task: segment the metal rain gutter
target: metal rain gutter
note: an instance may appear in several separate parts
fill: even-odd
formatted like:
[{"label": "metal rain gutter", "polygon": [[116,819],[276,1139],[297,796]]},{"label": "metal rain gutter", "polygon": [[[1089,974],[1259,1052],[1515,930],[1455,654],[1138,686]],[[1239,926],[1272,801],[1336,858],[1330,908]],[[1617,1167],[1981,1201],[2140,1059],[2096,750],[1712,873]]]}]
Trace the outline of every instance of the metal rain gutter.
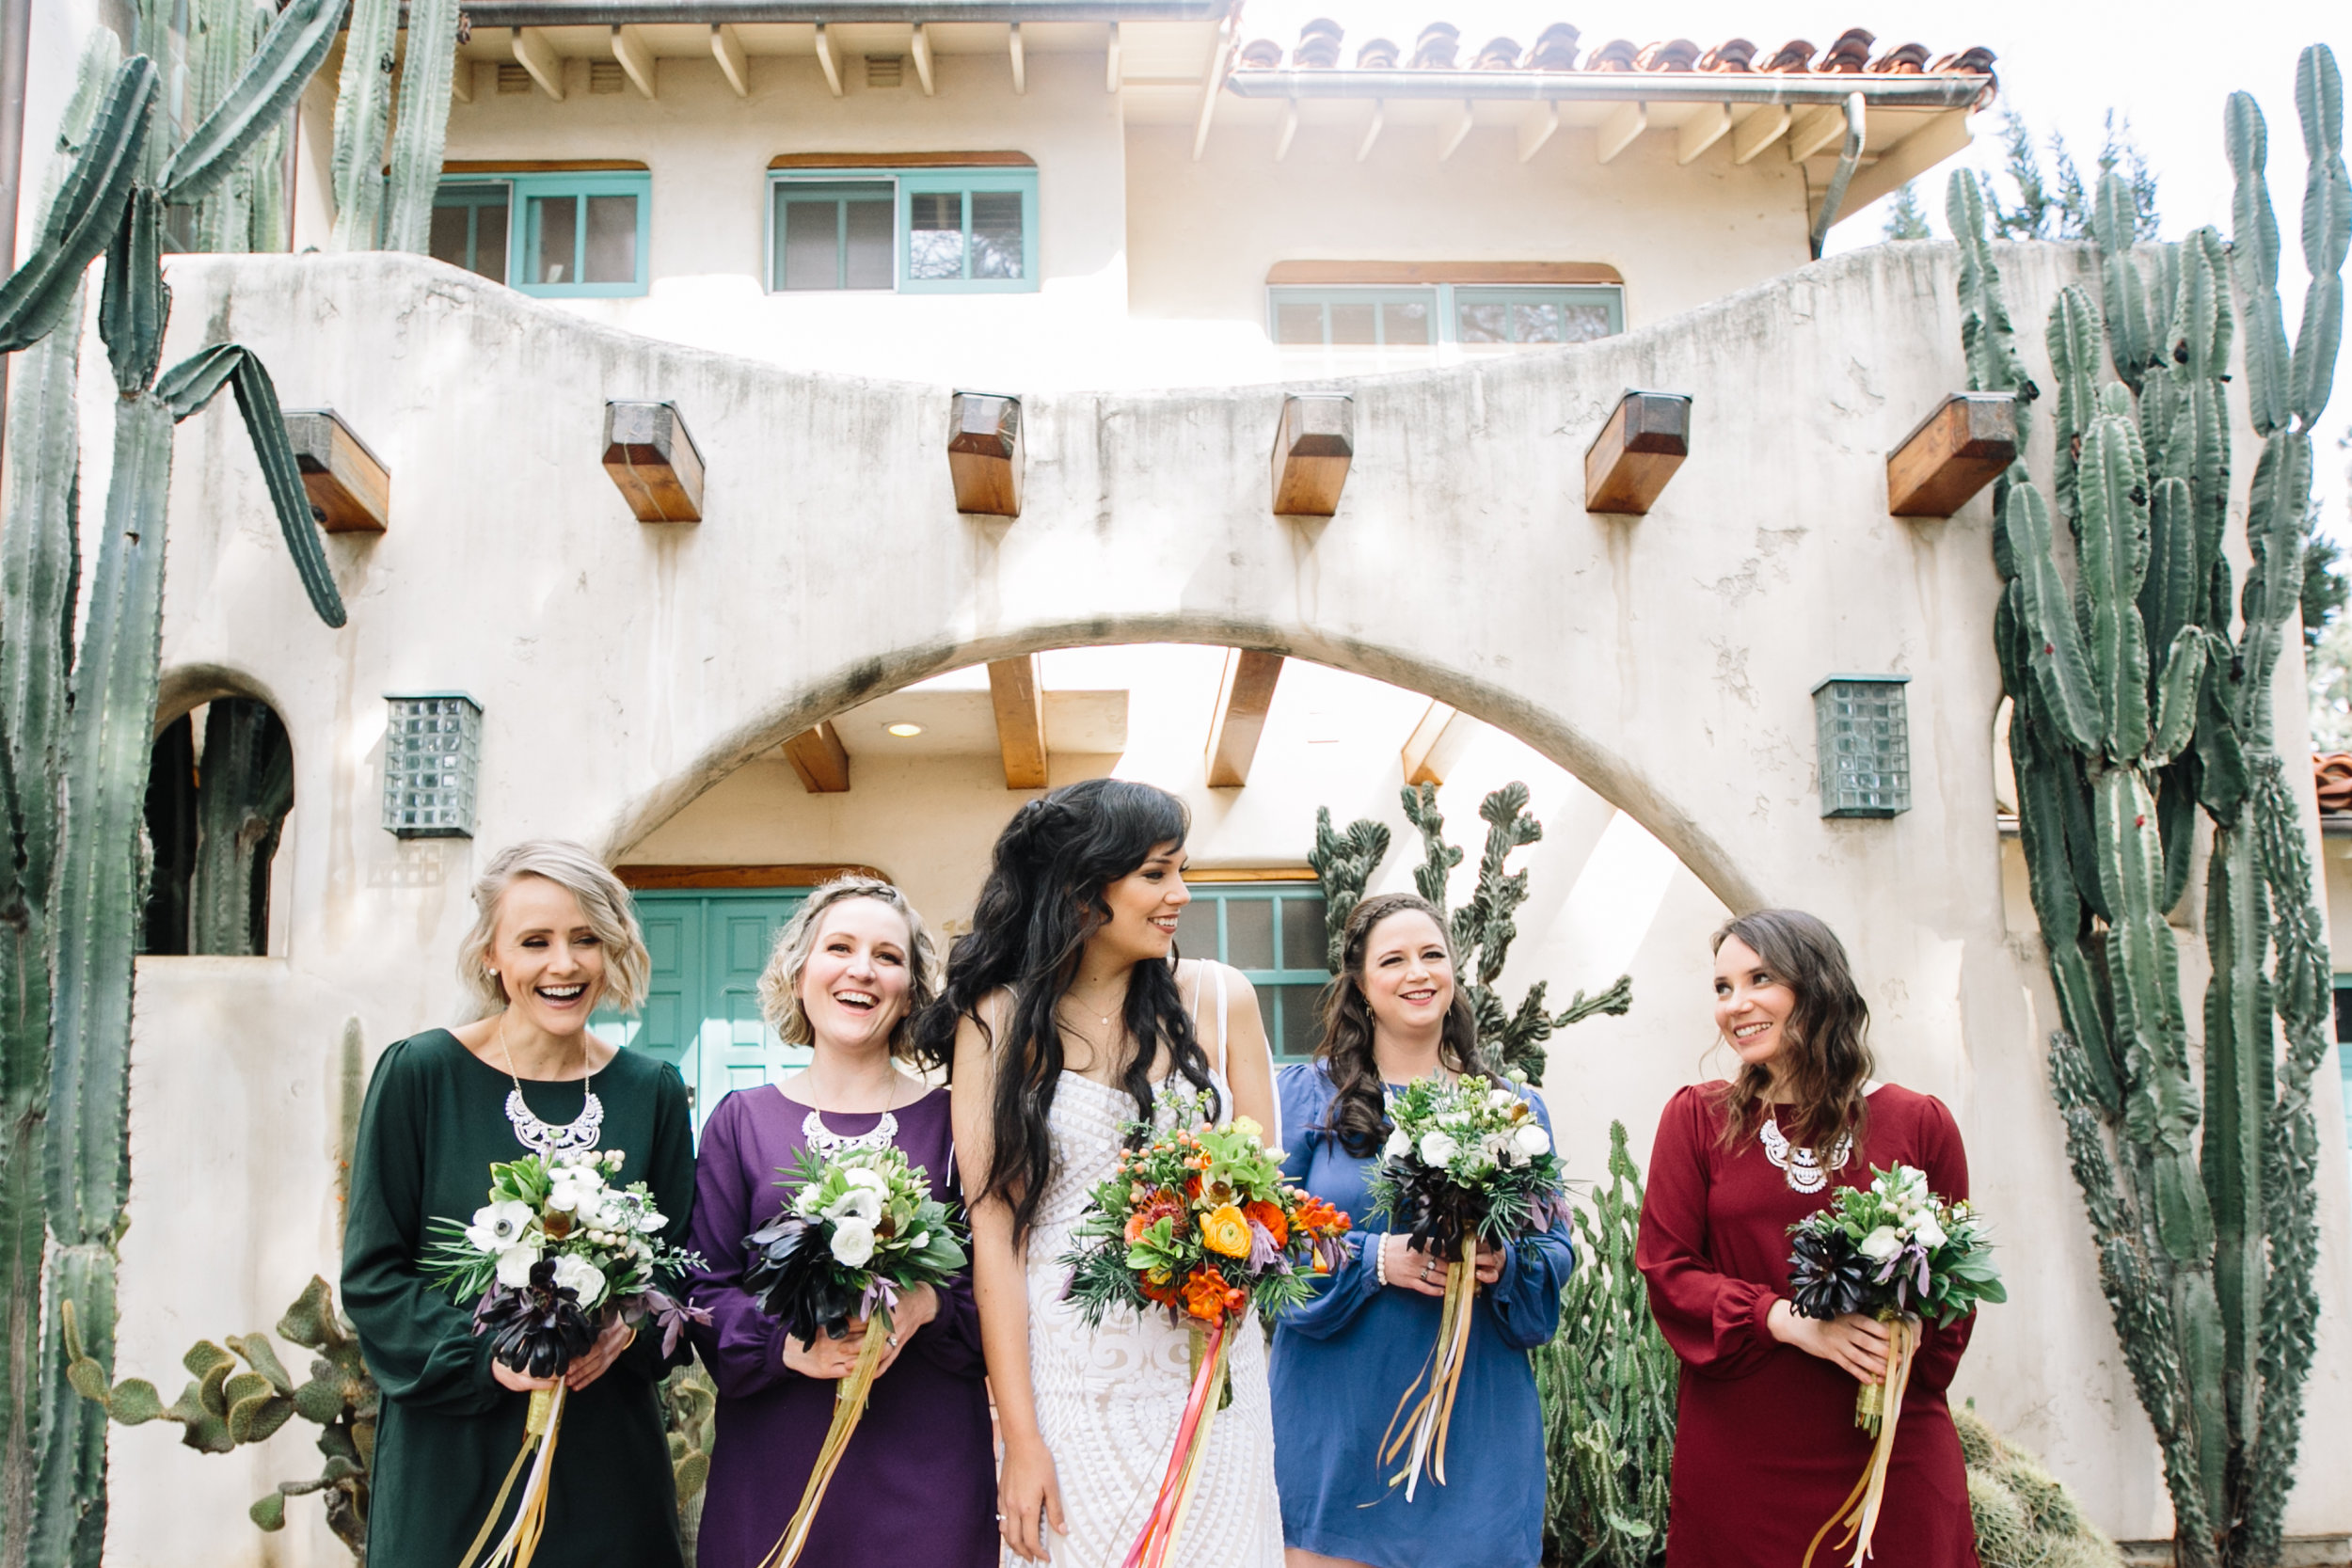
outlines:
[{"label": "metal rain gutter", "polygon": [[1772,106],[1836,105],[1853,97],[1873,107],[1931,110],[1969,109],[1994,86],[1990,75],[1809,74],[1765,72],[1562,72],[1558,71],[1395,70],[1391,71],[1247,69],[1228,75],[1225,89],[1242,98],[1284,100],[1414,100],[1622,103],[1694,103]]},{"label": "metal rain gutter", "polygon": [[1843,146],[1809,237],[1812,259],[1819,261],[1822,254],[1828,230],[1836,222],[1865,146],[1865,96],[1858,91],[1851,93],[1844,103],[1847,127]]},{"label": "metal rain gutter", "polygon": [[1214,22],[1228,14],[1230,0],[492,0],[465,7],[472,25],[505,27],[747,24],[861,24],[1064,22]]}]

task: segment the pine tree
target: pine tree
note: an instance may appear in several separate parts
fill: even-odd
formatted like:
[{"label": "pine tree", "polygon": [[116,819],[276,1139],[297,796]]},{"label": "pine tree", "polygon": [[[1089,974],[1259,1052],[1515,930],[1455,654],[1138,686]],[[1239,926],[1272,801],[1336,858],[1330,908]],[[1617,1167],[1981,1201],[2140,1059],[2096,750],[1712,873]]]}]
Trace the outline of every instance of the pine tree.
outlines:
[{"label": "pine tree", "polygon": [[1884,229],[1884,238],[1889,241],[1931,240],[1932,233],[1926,213],[1918,199],[1914,183],[1907,182],[1897,192],[1890,204]]}]

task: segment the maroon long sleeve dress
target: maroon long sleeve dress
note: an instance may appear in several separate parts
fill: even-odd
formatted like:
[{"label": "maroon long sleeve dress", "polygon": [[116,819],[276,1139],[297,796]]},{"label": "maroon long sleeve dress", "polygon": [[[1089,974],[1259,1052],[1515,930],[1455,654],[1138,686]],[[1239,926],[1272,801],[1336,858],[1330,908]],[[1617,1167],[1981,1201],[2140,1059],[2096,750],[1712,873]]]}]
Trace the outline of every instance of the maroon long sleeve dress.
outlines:
[{"label": "maroon long sleeve dress", "polygon": [[[1797,1192],[1756,1137],[1723,1148],[1724,1083],[1682,1088],[1663,1111],[1653,1153],[1636,1251],[1657,1323],[1683,1365],[1671,1493],[1667,1568],[1799,1568],[1810,1541],[1864,1473],[1873,1440],[1852,1422],[1857,1382],[1838,1367],[1772,1338],[1766,1322],[1773,1303],[1788,1292],[1789,1227],[1827,1203],[1831,1190]],[[1944,1329],[1927,1323],[1904,1400],[1871,1560],[1886,1568],[1979,1568],[1963,1465],[1945,1394],[1973,1329],[1973,1315]],[[1867,1185],[1873,1169],[1904,1163],[1923,1169],[1934,1193],[1956,1202],[1969,1193],[1965,1154],[1954,1119],[1939,1101],[1889,1085],[1869,1093],[1865,1141],[1830,1178],[1836,1186]],[[1847,1557],[1830,1552],[1836,1530],[1815,1557],[1816,1568],[1841,1568]]]}]

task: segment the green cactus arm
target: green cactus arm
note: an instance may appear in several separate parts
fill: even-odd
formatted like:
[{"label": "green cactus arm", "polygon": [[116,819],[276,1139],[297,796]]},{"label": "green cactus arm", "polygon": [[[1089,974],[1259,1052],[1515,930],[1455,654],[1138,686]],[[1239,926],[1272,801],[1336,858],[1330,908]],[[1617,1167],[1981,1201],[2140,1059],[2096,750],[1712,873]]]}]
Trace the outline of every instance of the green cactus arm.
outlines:
[{"label": "green cactus arm", "polygon": [[2343,151],[2343,81],[2331,52],[2320,44],[2304,49],[2297,61],[2296,97],[2309,160],[2302,217],[2302,243],[2310,281],[2289,372],[2289,404],[2298,431],[2313,431],[2329,399],[2343,326],[2344,289],[2341,274],[2352,236],[2352,181],[2348,181]]},{"label": "green cactus arm", "polygon": [[278,126],[285,118],[332,48],[342,19],[342,0],[291,0],[228,92],[167,161],[156,181],[167,200],[174,203],[199,201],[228,177],[257,140]]},{"label": "green cactus arm", "polygon": [[453,71],[462,68],[457,60],[458,0],[409,0],[406,31],[406,46],[400,87],[397,122],[391,141],[389,180],[386,194],[385,249],[421,253],[429,251],[431,214],[441,170]]},{"label": "green cactus arm", "polygon": [[2245,531],[2252,562],[2241,594],[2242,634],[2239,641],[2233,716],[2240,737],[2257,748],[2271,744],[2272,678],[2291,618],[2299,615],[2305,517],[2311,490],[2312,455],[2310,439],[2302,435],[2282,433],[2270,436],[2258,462],[2249,496]]},{"label": "green cactus arm", "polygon": [[2117,373],[2137,393],[2148,370],[2161,363],[2145,282],[2135,259],[2137,209],[2129,182],[2122,173],[2110,169],[2097,183],[2091,231],[2100,254],[2109,350]]},{"label": "green cactus arm", "polygon": [[[2198,835],[2197,789],[2201,762],[2192,746],[2160,772],[2156,791],[2159,830],[2165,851],[2166,876],[2163,902],[2168,911],[2177,909],[2187,887]],[[2205,705],[2201,689],[2209,683],[2201,679],[2197,708],[2201,720]]]},{"label": "green cactus arm", "polygon": [[2049,714],[2067,744],[2083,752],[2097,753],[2105,736],[2100,700],[2071,600],[2052,553],[2052,532],[2047,508],[2037,489],[2024,480],[2022,467],[2013,468],[2003,515],[2004,528],[2010,540],[2021,590],[2021,621],[2028,644],[2028,657]]},{"label": "green cactus arm", "polygon": [[336,104],[331,165],[336,219],[329,245],[334,250],[363,250],[376,248],[385,186],[380,167],[389,117],[394,55],[401,0],[353,0]]},{"label": "green cactus arm", "polygon": [[2269,1097],[2274,1034],[2262,968],[2269,938],[2265,894],[2255,863],[2253,832],[2244,827],[2217,831],[2209,865],[2205,933],[2214,974],[2206,992],[2201,1167],[2216,1224],[2215,1277],[2226,1358],[2225,1382],[2235,1428],[2249,1432],[2257,1390],[2253,1366],[2265,1282],[2261,1149]]},{"label": "green cactus arm", "polygon": [[2187,482],[2175,476],[2157,480],[2149,496],[2149,565],[2140,589],[2138,603],[2150,649],[2169,649],[2181,632],[2198,619],[2201,597],[2198,562],[2194,495]]},{"label": "green cactus arm", "polygon": [[156,97],[158,79],[153,64],[142,55],[123,62],[73,170],[60,189],[32,256],[0,287],[0,354],[20,351],[53,330],[78,290],[87,264],[104,250],[119,226],[135,182]]},{"label": "green cactus arm", "polygon": [[2147,476],[2137,431],[2131,420],[2110,411],[2096,418],[2086,434],[2077,476],[2079,583],[2090,609],[2087,651],[2096,689],[2102,693],[2102,731],[2106,753],[2120,759],[2137,758],[2146,749],[2149,736],[2149,650],[2137,601],[2150,559]]},{"label": "green cactus arm", "polygon": [[128,397],[145,389],[153,382],[168,315],[170,294],[160,269],[163,198],[153,189],[143,186],[135,191],[109,253],[101,301],[100,326],[120,394]]},{"label": "green cactus arm", "polygon": [[1328,807],[1317,807],[1315,837],[1306,858],[1316,874],[1326,902],[1327,966],[1334,974],[1339,972],[1346,921],[1390,847],[1391,833],[1387,826],[1370,818],[1355,820],[1342,832],[1333,832]]},{"label": "green cactus arm", "polygon": [[[205,784],[198,798],[198,848],[189,889],[189,952],[203,954],[259,954],[266,951],[266,931],[262,927],[262,904],[255,898],[257,875],[262,875],[294,800],[292,752],[284,726],[265,702],[247,698],[216,699],[208,715],[200,775]],[[231,1348],[253,1358],[243,1343],[232,1341]]]},{"label": "green cactus arm", "polygon": [[1948,224],[1959,245],[1961,262],[1959,291],[1963,310],[1963,338],[1972,390],[2012,391],[2021,405],[2029,404],[2040,392],[2027,374],[2020,356],[2001,278],[1989,241],[1985,199],[1972,170],[1956,170],[1947,183],[1947,211]]},{"label": "green cactus arm", "polygon": [[2247,331],[2243,349],[2249,417],[2256,434],[2267,437],[2290,424],[2288,389],[2291,365],[2278,289],[2280,235],[2265,180],[2266,125],[2254,97],[2243,91],[2231,93],[2225,111],[2227,151],[2233,173],[2233,272]]},{"label": "green cactus arm", "polygon": [[2055,494],[2060,515],[2072,518],[2077,515],[2077,448],[2099,415],[2098,376],[2102,365],[2101,326],[2098,311],[2087,291],[2075,284],[2061,290],[2044,333],[2056,388]]},{"label": "green cactus arm", "polygon": [[[2156,707],[2147,754],[2149,766],[2162,767],[2180,754],[2192,739],[2198,715],[2206,658],[2205,640],[2201,627],[2182,626],[2173,638],[2158,682]],[[2169,909],[2169,898],[2159,901]]]},{"label": "green cactus arm", "polygon": [[1464,858],[1464,850],[1447,844],[1443,837],[1443,816],[1438,806],[1435,785],[1425,784],[1416,786],[1407,785],[1402,792],[1403,812],[1423,839],[1423,863],[1414,870],[1416,890],[1442,913],[1446,910],[1449,874]]},{"label": "green cactus arm", "polygon": [[2217,378],[2199,378],[2186,384],[2164,450],[2163,477],[2183,481],[2189,488],[2191,531],[2194,543],[2191,595],[2194,602],[2185,619],[2226,628],[2229,608],[2225,594],[2217,619],[2212,619],[2207,590],[2221,556],[2228,514],[2231,467],[2222,383]]},{"label": "green cactus arm", "polygon": [[329,627],[344,626],[348,618],[326,558],[318,525],[306,491],[272,383],[258,357],[238,344],[223,343],[209,346],[173,368],[157,383],[156,397],[168,407],[174,420],[185,419],[203,408],[226,382],[231,387],[256,451],[287,545],[315,612]]},{"label": "green cactus arm", "polygon": [[2194,751],[2198,760],[2197,799],[2219,827],[2234,824],[2252,785],[2249,765],[2232,713],[2229,679],[2235,652],[2224,637],[2208,631],[2209,678],[2203,682]]}]

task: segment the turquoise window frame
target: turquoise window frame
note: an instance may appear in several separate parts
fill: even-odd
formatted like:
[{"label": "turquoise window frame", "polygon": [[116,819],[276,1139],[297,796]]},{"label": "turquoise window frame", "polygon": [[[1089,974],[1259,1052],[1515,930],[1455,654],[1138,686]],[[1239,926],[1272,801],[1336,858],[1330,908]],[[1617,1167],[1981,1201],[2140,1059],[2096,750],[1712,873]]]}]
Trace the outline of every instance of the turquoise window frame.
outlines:
[{"label": "turquoise window frame", "polygon": [[[1464,343],[1459,334],[1459,310],[1467,295],[1469,303],[1564,303],[1571,305],[1602,304],[1609,311],[1610,337],[1625,331],[1623,286],[1613,284],[1501,285],[1436,283],[1421,285],[1270,285],[1267,290],[1266,328],[1270,341],[1279,348],[1301,349],[1346,347],[1419,348],[1421,343],[1386,344],[1384,316],[1375,335],[1380,341],[1372,345],[1339,345],[1328,342],[1328,307],[1334,304],[1425,304],[1431,311],[1433,330],[1428,347],[1450,343],[1478,349],[1518,347],[1515,344]],[[1317,304],[1325,307],[1325,343],[1284,343],[1280,338],[1279,310],[1283,305]]]},{"label": "turquoise window frame", "polygon": [[[1320,883],[1311,879],[1294,881],[1187,882],[1194,908],[1214,907],[1216,952],[1187,951],[1184,956],[1229,961],[1232,908],[1248,901],[1269,901],[1274,967],[1235,967],[1255,987],[1270,1049],[1277,1064],[1311,1059],[1307,1052],[1285,1052],[1291,1009],[1308,999],[1278,988],[1313,986],[1319,989],[1331,979],[1327,965],[1327,943],[1319,909],[1326,902]],[[1305,954],[1289,952],[1282,904],[1295,899],[1310,900],[1319,907],[1312,949]],[[1311,1026],[1312,1018],[1298,1021]]]},{"label": "turquoise window frame", "polygon": [[482,211],[497,205],[506,213],[507,272],[511,276],[514,256],[515,198],[511,182],[504,179],[473,179],[469,180],[443,180],[437,190],[434,202],[436,208],[462,208],[468,210],[467,258],[460,264],[483,277],[473,261],[479,248],[479,218]]},{"label": "turquoise window frame", "polygon": [[[2337,1029],[2334,1037],[2337,1043],[2347,1129],[2347,1147],[2352,1148],[2352,1039],[2348,1039],[2343,1030]],[[2334,997],[2330,999],[2337,1004],[2339,1018],[2345,993],[2352,990],[2352,974],[2336,974],[2333,978]]]},{"label": "turquoise window frame", "polygon": [[[644,169],[535,173],[489,171],[443,181],[442,191],[501,185],[509,190],[509,216],[507,285],[532,296],[548,298],[641,297],[648,293],[651,214],[651,174]],[[630,196],[636,198],[635,276],[627,282],[546,284],[527,281],[538,274],[537,198],[578,197],[584,200],[575,232],[574,267],[583,261],[587,236],[584,198],[601,196]]]},{"label": "turquoise window frame", "polygon": [[[776,186],[798,183],[825,184],[890,182],[894,187],[894,292],[901,293],[1029,293],[1039,291],[1039,181],[1036,167],[948,167],[916,168],[801,168],[771,172],[768,204],[766,277],[770,293],[784,293],[775,287],[782,236],[778,230]],[[912,198],[920,194],[963,193],[964,277],[918,280],[911,277]],[[1022,276],[1017,278],[975,278],[968,276],[971,263],[972,193],[1017,193],[1021,198]],[[791,291],[818,296],[837,291]]]}]

